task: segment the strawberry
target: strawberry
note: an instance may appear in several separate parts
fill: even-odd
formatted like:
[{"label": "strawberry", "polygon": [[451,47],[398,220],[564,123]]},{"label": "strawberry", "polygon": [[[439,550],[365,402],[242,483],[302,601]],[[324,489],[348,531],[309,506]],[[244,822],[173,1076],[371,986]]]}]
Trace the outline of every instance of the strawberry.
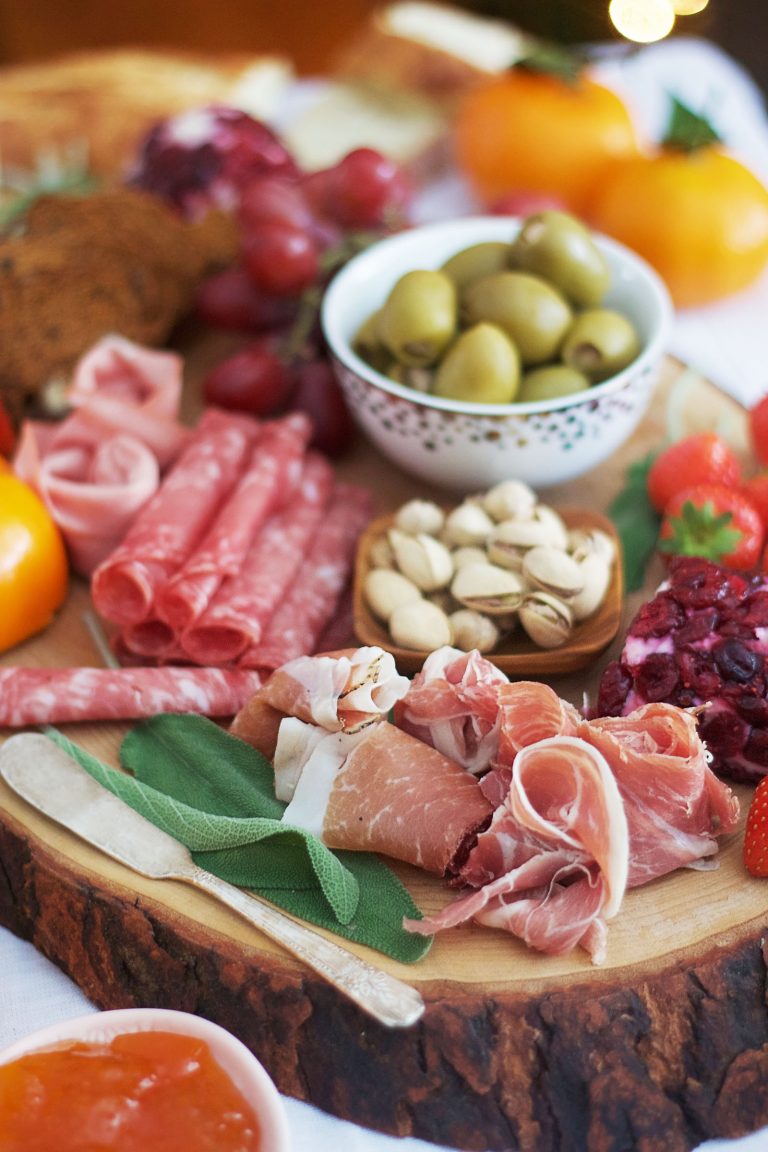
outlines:
[{"label": "strawberry", "polygon": [[659,535],[659,549],[663,552],[678,555],[697,556],[712,560],[731,568],[746,570],[755,568],[759,562],[765,536],[765,529],[760,515],[749,499],[737,489],[715,484],[699,484],[678,492],[667,504]]},{"label": "strawberry", "polygon": [[764,776],[756,788],[748,812],[745,829],[743,856],[746,868],[753,876],[763,878],[768,876],[768,777]]},{"label": "strawberry", "polygon": [[702,483],[735,486],[741,483],[741,465],[738,457],[726,441],[714,433],[704,432],[687,436],[662,450],[652,463],[647,476],[647,493],[652,504],[658,513],[664,513],[669,502],[681,489]]},{"label": "strawberry", "polygon": [[760,514],[765,528],[768,530],[768,469],[754,475],[743,484],[742,490]]},{"label": "strawberry", "polygon": [[762,464],[768,466],[768,394],[749,410],[749,423],[753,447],[756,455]]},{"label": "strawberry", "polygon": [[10,456],[13,450],[15,443],[15,433],[11,418],[1,398],[0,399],[0,455],[6,456]]}]

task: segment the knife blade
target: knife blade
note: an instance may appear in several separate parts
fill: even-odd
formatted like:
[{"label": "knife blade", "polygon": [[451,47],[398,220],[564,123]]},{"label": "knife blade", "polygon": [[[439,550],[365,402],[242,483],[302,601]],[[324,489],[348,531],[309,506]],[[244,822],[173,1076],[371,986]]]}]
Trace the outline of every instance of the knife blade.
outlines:
[{"label": "knife blade", "polygon": [[389,1027],[409,1027],[422,1016],[425,1004],[417,991],[264,902],[197,866],[186,847],[149,821],[87,773],[69,754],[43,734],[28,733],[11,736],[0,749],[0,774],[13,791],[39,811],[117,861],[145,877],[158,880],[171,879],[188,883],[216,898],[317,972],[381,1023]]}]

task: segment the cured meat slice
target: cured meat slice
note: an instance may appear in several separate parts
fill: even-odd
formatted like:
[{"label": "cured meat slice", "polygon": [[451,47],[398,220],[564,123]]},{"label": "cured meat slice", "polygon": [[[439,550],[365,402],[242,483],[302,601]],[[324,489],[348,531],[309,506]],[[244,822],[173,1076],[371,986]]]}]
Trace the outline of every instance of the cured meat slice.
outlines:
[{"label": "cured meat slice", "polygon": [[462,881],[481,886],[479,891],[462,897],[442,912],[423,921],[407,922],[409,929],[428,934],[470,919],[507,929],[535,948],[558,955],[579,944],[587,949],[596,963],[603,961],[604,923],[618,912],[625,891],[629,869],[629,831],[619,789],[606,760],[596,748],[578,737],[556,736],[522,748],[515,759],[515,770],[505,803],[495,811],[490,827],[481,834],[459,876]]},{"label": "cured meat slice", "polygon": [[717,836],[736,830],[739,816],[739,802],[732,790],[709,769],[705,747],[699,735],[695,713],[662,702],[644,705],[625,717],[608,717],[582,722],[578,733],[601,751],[616,777],[627,815],[630,839],[630,886],[640,885],[682,866],[701,867],[718,851]]},{"label": "cured meat slice", "polygon": [[492,812],[482,795],[476,779],[453,761],[384,720],[353,732],[325,733],[308,751],[293,797],[282,820],[314,831],[330,848],[378,852],[440,875],[453,874]]},{"label": "cured meat slice", "polygon": [[572,705],[559,697],[552,688],[541,682],[517,681],[498,686],[497,697],[499,712],[499,742],[497,756],[492,770],[483,777],[481,784],[483,792],[495,806],[503,802],[510,784],[514,759],[519,750],[539,740],[561,735],[566,736],[576,735],[582,717]]},{"label": "cured meat slice", "polygon": [[65,540],[73,568],[87,578],[117,545],[140,510],[157,491],[160,478],[158,463],[152,452],[140,440],[120,433],[103,438],[87,425],[69,422],[68,435],[54,439],[35,422],[27,421],[23,426],[14,465],[16,473],[38,491]]},{"label": "cured meat slice", "polygon": [[151,449],[163,470],[175,459],[189,435],[189,431],[179,422],[183,365],[181,357],[174,353],[147,348],[113,333],[102,338],[81,358],[75,368],[67,396],[68,403],[101,429],[135,436]]},{"label": "cured meat slice", "polygon": [[331,731],[353,732],[373,722],[382,720],[408,689],[408,679],[399,674],[391,654],[374,645],[332,654],[300,657],[285,664],[271,674],[262,687],[234,719],[231,731],[256,747],[272,760],[280,719],[284,716],[291,716]]},{"label": "cured meat slice", "polygon": [[256,671],[167,666],[163,667],[105,668],[54,668],[0,667],[0,726],[15,727],[88,721],[131,720],[163,713],[193,712],[212,717],[233,716],[259,686],[260,678]]},{"label": "cured meat slice", "polygon": [[351,572],[356,545],[362,531],[372,516],[372,504],[368,491],[346,484],[337,484],[321,530],[315,535],[300,571],[289,592],[270,620],[259,643],[246,650],[238,661],[240,666],[272,670],[297,657],[314,652],[324,629],[333,617]]},{"label": "cured meat slice", "polygon": [[120,544],[99,566],[93,574],[91,592],[96,609],[106,619],[118,624],[134,624],[145,619],[152,610],[157,590],[177,571],[210,523],[221,503],[236,482],[258,426],[256,422],[244,417],[209,409],[201,419],[191,440],[153,497],[134,520]]},{"label": "cured meat slice", "polygon": [[394,720],[399,727],[434,747],[473,773],[485,772],[497,754],[499,734],[498,688],[509,681],[506,675],[476,650],[468,653],[446,646],[430,654],[415,677],[408,693],[395,709]]},{"label": "cured meat slice", "polygon": [[271,517],[250,548],[238,573],[225,579],[211,602],[199,619],[181,634],[180,642],[189,659],[202,664],[221,664],[236,660],[248,647],[258,642],[268,621],[300,568],[311,540],[321,524],[333,488],[333,476],[330,464],[315,452],[306,456],[299,487],[291,503]]},{"label": "cured meat slice", "polygon": [[299,481],[303,456],[311,436],[311,423],[304,414],[295,413],[265,425],[250,452],[250,457],[236,486],[215,518],[204,538],[187,558],[181,568],[158,593],[155,608],[159,616],[178,634],[189,627],[205,610],[224,578],[237,573],[255,537],[271,513],[290,498]]}]

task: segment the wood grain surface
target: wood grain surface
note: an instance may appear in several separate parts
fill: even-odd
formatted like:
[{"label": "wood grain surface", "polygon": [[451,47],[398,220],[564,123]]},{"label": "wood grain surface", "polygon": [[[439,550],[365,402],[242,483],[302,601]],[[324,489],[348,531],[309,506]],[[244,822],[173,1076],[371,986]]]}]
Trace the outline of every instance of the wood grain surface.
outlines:
[{"label": "wood grain surface", "polygon": [[[152,1005],[195,1011],[229,1028],[257,1053],[283,1092],[373,1129],[470,1150],[524,1149],[533,1152],[686,1151],[709,1136],[741,1134],[768,1122],[768,1024],[765,938],[768,888],[743,872],[740,833],[724,839],[717,871],[681,871],[627,894],[620,915],[610,924],[607,963],[596,969],[582,953],[560,958],[541,956],[504,933],[469,925],[440,934],[425,960],[407,967],[360,947],[359,954],[419,987],[428,1005],[424,1019],[412,1029],[389,1031],[371,1022],[314,975],[206,896],[178,883],[143,881],[35,813],[3,785],[0,789],[0,921],[63,968],[99,1008]],[[551,503],[603,510],[622,485],[625,468],[663,438],[666,391],[682,369],[670,361],[642,426],[619,455],[580,481],[541,494]],[[75,581],[67,607],[46,633],[3,657],[3,664],[99,664],[100,658],[82,619],[90,601],[85,585]],[[416,486],[360,441],[337,469],[341,476],[370,484],[382,515],[416,492]],[[660,566],[649,573],[646,589],[627,600],[616,642],[585,670],[549,680],[560,694],[579,706],[594,691],[603,667],[619,648],[629,616],[662,575]],[[114,765],[124,726],[69,725],[66,734]],[[441,882],[407,867],[397,867],[419,906],[428,914],[452,899]],[[187,348],[188,403],[194,408],[195,382],[217,352],[213,344],[197,341]],[[419,486],[418,493],[445,500],[445,494]]]}]

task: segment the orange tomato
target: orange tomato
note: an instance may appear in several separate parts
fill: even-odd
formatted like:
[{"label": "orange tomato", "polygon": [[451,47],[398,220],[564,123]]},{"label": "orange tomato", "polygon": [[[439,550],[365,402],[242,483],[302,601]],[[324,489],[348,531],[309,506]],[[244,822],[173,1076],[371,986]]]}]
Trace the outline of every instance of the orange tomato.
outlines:
[{"label": "orange tomato", "polygon": [[749,287],[768,264],[768,191],[754,174],[715,145],[688,152],[670,149],[654,155],[629,159],[605,175],[588,215],[591,224],[639,253],[661,274],[677,307],[704,305]]},{"label": "orange tomato", "polygon": [[42,501],[32,489],[12,473],[0,470],[0,652],[8,649],[44,628],[65,599],[68,583],[68,562],[61,534]]},{"label": "orange tomato", "polygon": [[583,213],[587,206],[597,179],[618,159],[637,154],[637,141],[629,112],[619,96],[582,73],[573,82],[546,72],[517,68],[471,90],[457,112],[454,139],[456,161],[486,205],[515,190],[560,196],[572,212]]}]

